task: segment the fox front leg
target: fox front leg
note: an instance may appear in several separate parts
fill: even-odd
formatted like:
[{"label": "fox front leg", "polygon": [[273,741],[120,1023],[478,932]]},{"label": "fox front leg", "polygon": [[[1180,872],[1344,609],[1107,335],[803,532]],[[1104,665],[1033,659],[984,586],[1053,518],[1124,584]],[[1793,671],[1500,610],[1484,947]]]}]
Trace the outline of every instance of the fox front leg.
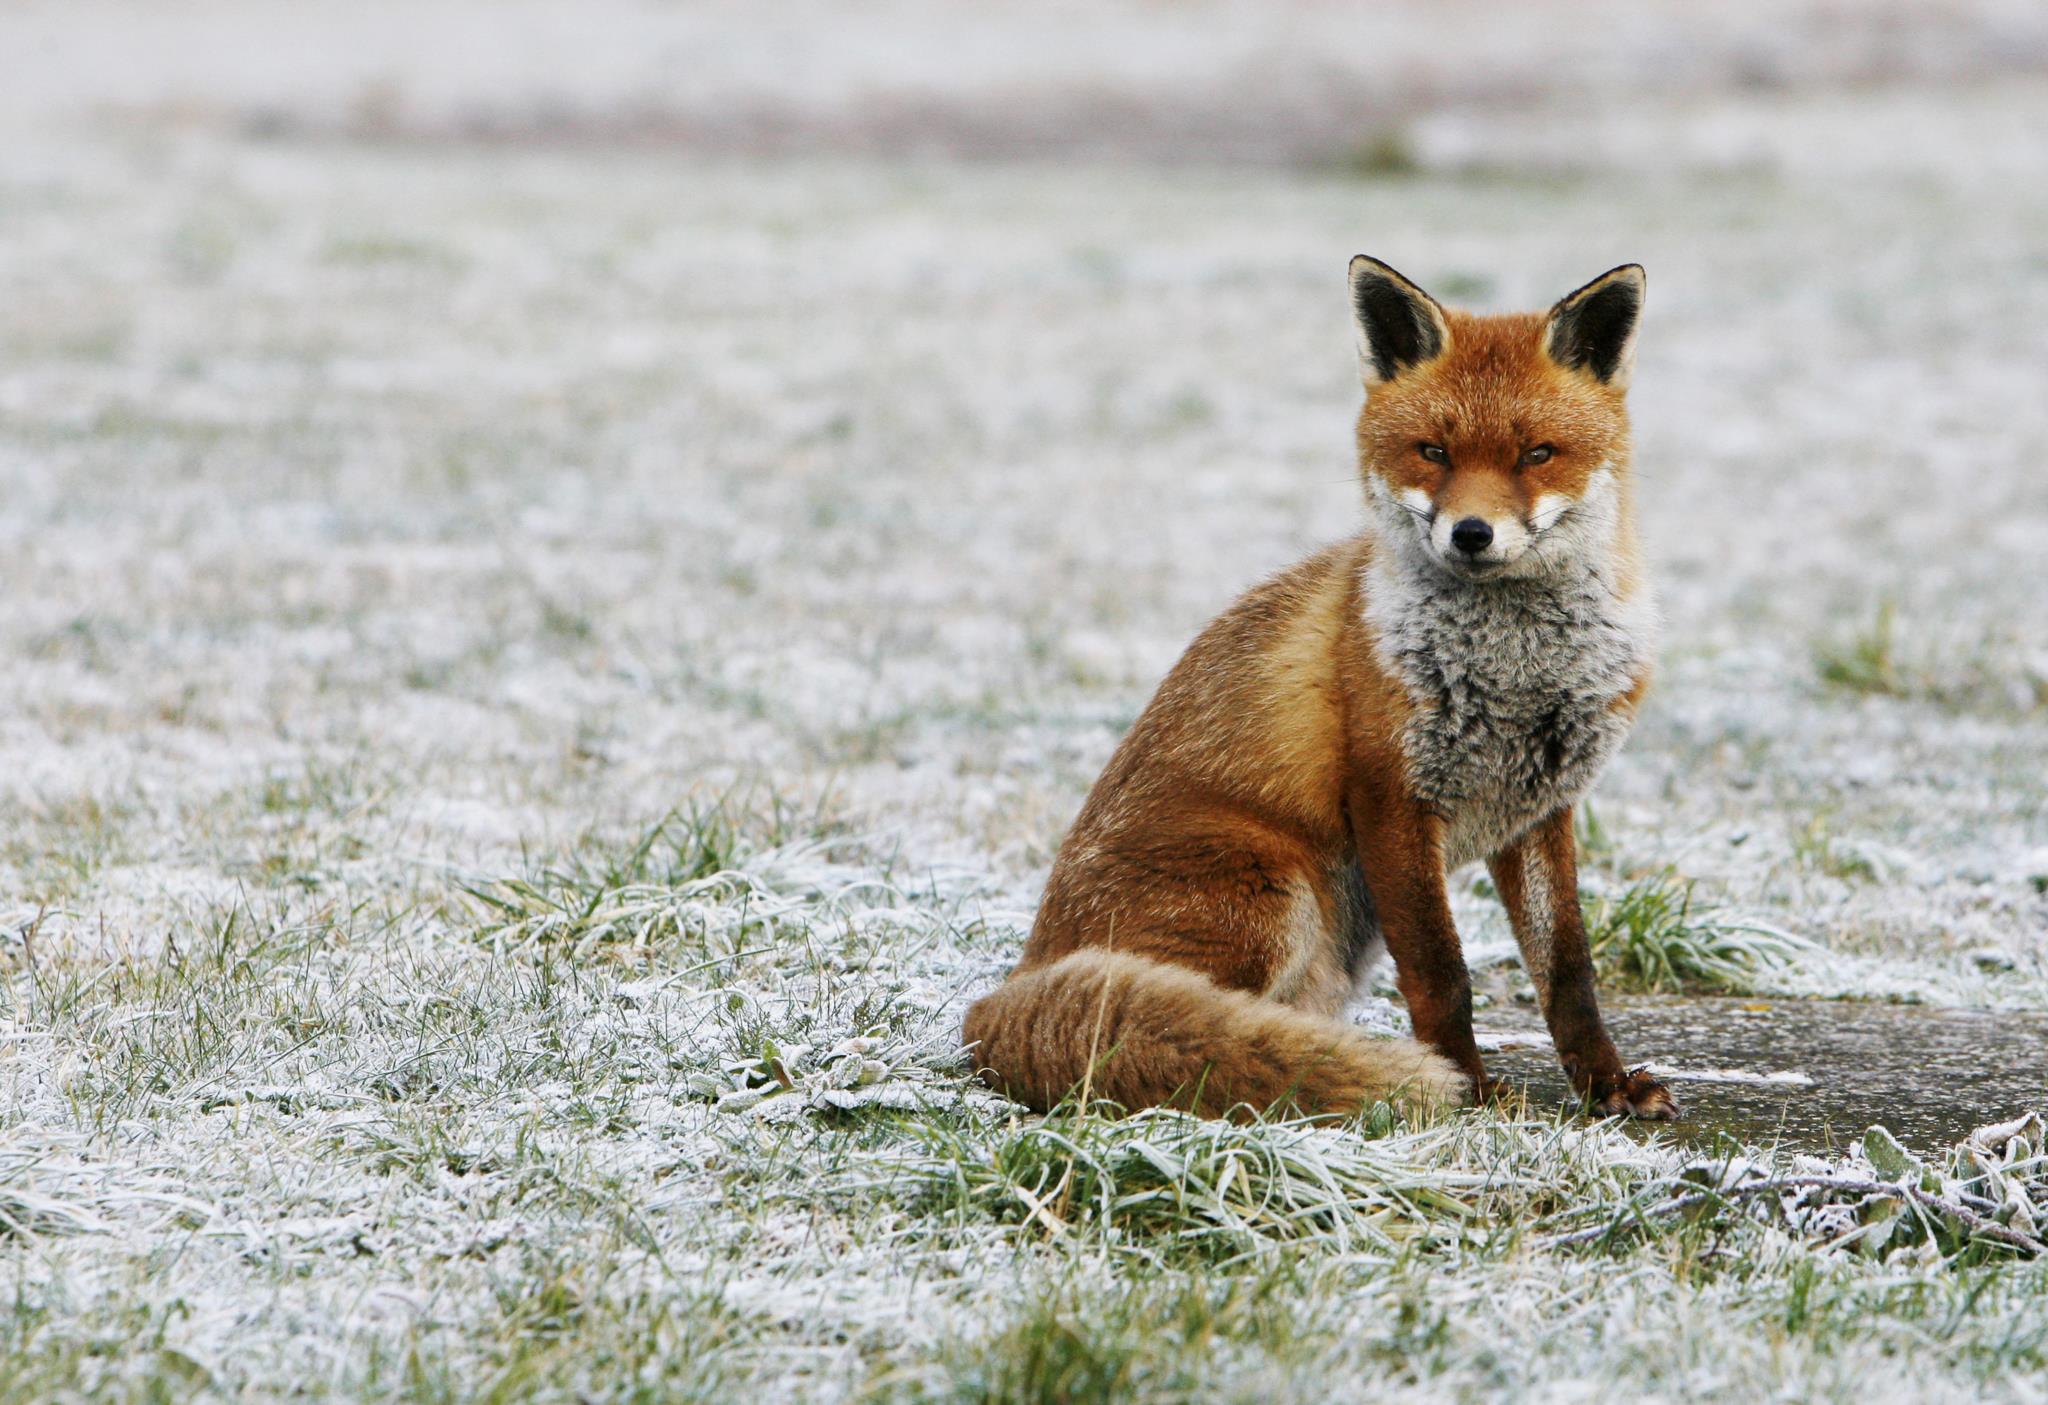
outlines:
[{"label": "fox front leg", "polygon": [[1630,1072],[1624,1066],[1601,1018],[1594,987],[1592,964],[1578,901],[1575,844],[1569,806],[1553,814],[1489,860],[1489,869],[1508,914],[1556,1050],[1575,1090],[1603,1115],[1628,1115],[1651,1120],[1676,1120],[1680,1107],[1668,1088],[1642,1070]]},{"label": "fox front leg", "polygon": [[1442,861],[1441,820],[1412,802],[1366,800],[1352,804],[1354,835],[1366,884],[1417,1039],[1433,1047],[1467,1074],[1475,1097],[1483,1100],[1493,1092],[1473,1036],[1470,978],[1449,904]]}]

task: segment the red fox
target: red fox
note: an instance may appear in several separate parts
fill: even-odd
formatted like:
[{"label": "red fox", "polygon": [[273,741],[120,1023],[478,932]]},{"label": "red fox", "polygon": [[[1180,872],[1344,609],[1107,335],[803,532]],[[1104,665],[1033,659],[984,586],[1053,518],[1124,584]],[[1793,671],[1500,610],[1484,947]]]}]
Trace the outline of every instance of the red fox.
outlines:
[{"label": "red fox", "polygon": [[[1633,529],[1627,390],[1646,279],[1639,265],[1615,267],[1541,313],[1485,316],[1449,309],[1386,264],[1360,255],[1348,270],[1365,399],[1355,428],[1367,529],[1252,589],[1196,637],[1113,755],[1060,849],[1021,960],[1002,985],[968,1009],[963,1034],[989,1083],[1041,1111],[1082,1087],[1128,1108],[1169,1104],[1210,1116],[1279,1105],[1338,1115],[1382,1099],[1423,1106],[1491,1092],[1472,1030],[1471,987],[1447,896],[1446,873],[1477,858],[1489,864],[1563,1066],[1577,1091],[1600,1113],[1672,1120],[1679,1106],[1661,1082],[1624,1066],[1601,1020],[1577,895],[1572,809],[1624,738],[1650,679],[1657,617]],[[1369,1038],[1338,1018],[1382,950],[1389,954],[1419,1042]]]}]

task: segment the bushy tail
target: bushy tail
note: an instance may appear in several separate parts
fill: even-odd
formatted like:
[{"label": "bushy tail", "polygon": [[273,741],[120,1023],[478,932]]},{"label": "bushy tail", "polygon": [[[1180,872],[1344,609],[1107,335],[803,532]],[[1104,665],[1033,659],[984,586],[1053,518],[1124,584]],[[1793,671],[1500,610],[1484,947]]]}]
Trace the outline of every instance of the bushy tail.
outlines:
[{"label": "bushy tail", "polygon": [[1240,992],[1223,989],[1197,972],[1136,956],[1084,949],[1040,968],[1019,972],[967,1011],[963,1035],[989,1083],[1040,1112],[1087,1084],[1089,1097],[1107,1099],[1128,1108],[1177,1106],[1215,1117],[1243,1104],[1257,1110],[1287,1105],[1309,1113],[1347,1113],[1381,1100],[1425,1106],[1461,1100],[1468,1082],[1450,1061],[1410,1040],[1372,1038],[1345,1026]]}]

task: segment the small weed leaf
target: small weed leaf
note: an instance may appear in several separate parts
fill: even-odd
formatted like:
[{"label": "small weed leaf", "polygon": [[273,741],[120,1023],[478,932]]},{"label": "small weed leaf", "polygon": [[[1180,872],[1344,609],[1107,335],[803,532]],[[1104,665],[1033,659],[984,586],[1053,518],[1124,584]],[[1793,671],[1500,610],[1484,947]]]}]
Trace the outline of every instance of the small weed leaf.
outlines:
[{"label": "small weed leaf", "polygon": [[1588,893],[1581,902],[1589,948],[1604,978],[1622,988],[1644,992],[1747,993],[1756,989],[1760,978],[1818,950],[1810,942],[1768,924],[1727,915],[1722,909],[1695,900],[1694,883],[1668,868],[1631,883],[1617,893]]},{"label": "small weed leaf", "polygon": [[1879,603],[1870,626],[1846,638],[1821,645],[1815,652],[1816,667],[1822,681],[1832,687],[1869,695],[1901,696],[1909,691],[1896,656],[1896,602],[1888,597]]}]

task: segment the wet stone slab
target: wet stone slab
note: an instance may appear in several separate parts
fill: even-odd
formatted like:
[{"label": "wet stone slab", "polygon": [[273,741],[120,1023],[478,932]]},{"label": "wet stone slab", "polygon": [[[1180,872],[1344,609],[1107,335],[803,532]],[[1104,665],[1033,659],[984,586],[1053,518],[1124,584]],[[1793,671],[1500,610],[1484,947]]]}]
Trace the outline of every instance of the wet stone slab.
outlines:
[{"label": "wet stone slab", "polygon": [[[2048,1107],[2048,1015],[1852,1002],[1718,998],[1608,997],[1602,1003],[1617,1044],[1630,1066],[1647,1063],[1673,1087],[1687,1115],[1672,1131],[1686,1140],[1709,1141],[1724,1133],[1743,1142],[1817,1151],[1839,1149],[1873,1123],[1881,1123],[1916,1151],[1944,1149],[1978,1126]],[[1490,1073],[1525,1090],[1534,1111],[1565,1102],[1568,1087],[1534,1009],[1507,1004],[1480,1011],[1477,1024]]]}]

